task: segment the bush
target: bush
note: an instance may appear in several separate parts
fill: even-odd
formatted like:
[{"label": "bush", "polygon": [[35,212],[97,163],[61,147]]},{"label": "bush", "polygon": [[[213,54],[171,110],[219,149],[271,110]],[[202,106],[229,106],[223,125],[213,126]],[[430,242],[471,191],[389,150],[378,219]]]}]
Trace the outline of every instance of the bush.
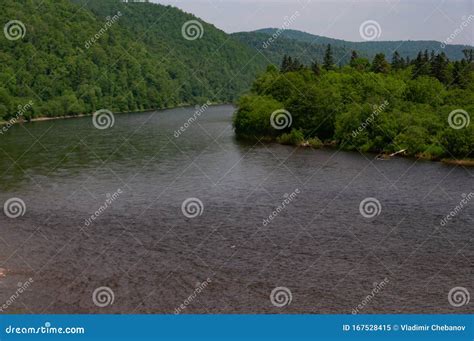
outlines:
[{"label": "bush", "polygon": [[282,135],[277,138],[277,142],[286,145],[299,145],[303,143],[305,139],[304,140],[304,135],[302,131],[296,129],[292,129],[291,133],[286,133]]},{"label": "bush", "polygon": [[311,138],[307,140],[308,145],[313,148],[321,148],[323,145],[322,141],[319,138],[315,137],[316,138]]},{"label": "bush", "polygon": [[418,155],[420,158],[432,160],[439,160],[445,153],[445,149],[441,146],[438,144],[432,144],[422,153]]},{"label": "bush", "polygon": [[281,131],[272,127],[270,122],[271,114],[275,111],[284,108],[283,104],[267,96],[244,96],[238,101],[239,108],[234,118],[234,126],[236,134],[247,138],[258,137],[276,137]]}]

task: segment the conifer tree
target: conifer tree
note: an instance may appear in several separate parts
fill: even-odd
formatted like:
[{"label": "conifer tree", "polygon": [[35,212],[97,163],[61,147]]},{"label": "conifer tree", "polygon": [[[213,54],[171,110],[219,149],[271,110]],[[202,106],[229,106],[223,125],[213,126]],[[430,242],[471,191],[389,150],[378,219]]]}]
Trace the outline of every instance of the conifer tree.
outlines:
[{"label": "conifer tree", "polygon": [[372,71],[376,73],[388,73],[390,64],[386,61],[385,56],[383,53],[379,53],[375,55],[372,65]]},{"label": "conifer tree", "polygon": [[331,46],[331,44],[328,44],[327,47],[324,58],[323,64],[323,68],[328,71],[334,69],[334,60],[332,51]]},{"label": "conifer tree", "polygon": [[431,68],[430,72],[431,76],[436,78],[441,82],[445,84],[448,84],[448,69],[449,61],[446,57],[445,53],[443,51],[443,53],[436,55],[431,63]]},{"label": "conifer tree", "polygon": [[318,76],[322,73],[321,72],[318,62],[315,59],[311,66],[311,69],[316,76]]},{"label": "conifer tree", "polygon": [[356,62],[359,57],[358,58],[358,53],[354,50],[353,50],[351,55],[350,64],[351,67],[356,67],[357,63]]},{"label": "conifer tree", "polygon": [[399,70],[403,68],[404,68],[404,64],[405,64],[403,59],[398,52],[399,51],[395,51],[392,58],[392,62],[391,65],[394,70]]}]

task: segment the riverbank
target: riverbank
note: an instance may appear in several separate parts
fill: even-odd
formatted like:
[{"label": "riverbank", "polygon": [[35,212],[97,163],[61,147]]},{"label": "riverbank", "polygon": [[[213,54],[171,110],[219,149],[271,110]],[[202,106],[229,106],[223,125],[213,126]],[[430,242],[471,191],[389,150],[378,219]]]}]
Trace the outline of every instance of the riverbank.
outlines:
[{"label": "riverbank", "polygon": [[[264,136],[260,137],[254,136],[237,136],[238,139],[244,141],[259,141],[263,143],[274,143],[283,145],[287,145],[300,148],[319,149],[325,148],[330,149],[334,149],[341,146],[335,141],[328,141],[322,142],[316,138],[305,139],[300,136],[296,136],[293,132],[288,134],[284,134],[279,137]],[[374,155],[376,160],[388,160],[400,157],[408,159],[412,159],[436,162],[442,162],[442,164],[466,167],[474,167],[474,159],[460,159],[440,158],[434,157],[428,154],[407,155],[406,150],[402,150],[394,153],[388,152],[379,153],[371,151],[367,152]],[[342,148],[342,150],[349,152],[353,152],[356,150],[349,148]]]},{"label": "riverbank", "polygon": [[453,159],[443,159],[440,161],[444,163],[444,164],[460,166],[467,167],[474,167],[474,159],[463,159],[459,160]]},{"label": "riverbank", "polygon": [[[71,115],[57,116],[52,117],[42,116],[33,118],[26,120],[12,120],[8,121],[0,120],[0,127],[7,125],[13,125],[21,123],[38,122],[55,120],[70,119],[77,118],[90,117],[94,115],[94,113],[88,113],[86,114]],[[112,114],[117,115],[122,114],[141,113],[155,111],[171,110],[174,109],[185,108],[193,106],[192,104],[183,104],[178,106],[167,107],[156,109],[158,108],[153,108],[141,110],[128,111],[122,112],[116,112]],[[210,106],[229,105],[233,105],[233,103],[222,103],[216,102],[209,105]]]}]

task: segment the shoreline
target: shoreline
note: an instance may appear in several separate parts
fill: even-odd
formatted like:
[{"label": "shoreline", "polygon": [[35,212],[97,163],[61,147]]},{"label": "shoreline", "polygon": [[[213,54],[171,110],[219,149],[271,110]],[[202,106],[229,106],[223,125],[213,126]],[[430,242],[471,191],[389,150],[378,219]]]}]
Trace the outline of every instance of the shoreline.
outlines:
[{"label": "shoreline", "polygon": [[[0,121],[0,127],[10,124],[11,126],[23,123],[27,123],[49,121],[55,120],[70,119],[79,118],[90,117],[94,115],[94,113],[88,113],[86,114],[70,115],[49,117],[47,116],[36,117],[29,120],[17,120],[16,122],[12,123],[8,121]],[[175,106],[156,109],[157,108],[152,108],[148,109],[131,111],[119,112],[113,112],[114,115],[139,113],[159,111],[169,110],[183,108],[192,107],[192,104],[184,104]],[[210,107],[214,106],[227,105],[234,105],[234,103],[211,103]]]},{"label": "shoreline", "polygon": [[448,165],[460,166],[467,167],[474,167],[474,159],[461,159],[459,160],[455,159],[450,159],[446,158],[441,160],[442,163]]},{"label": "shoreline", "polygon": [[[367,152],[367,154],[372,154],[376,156],[382,155],[387,157],[383,157],[380,159],[386,160],[390,160],[398,158],[409,159],[414,159],[423,161],[436,162],[446,165],[454,166],[469,167],[474,167],[474,159],[462,159],[440,158],[436,159],[432,158],[423,157],[419,155],[412,156],[403,154],[398,154],[393,156],[389,156],[390,153]],[[296,144],[284,143],[280,143],[274,138],[268,136],[264,136],[259,139],[257,136],[240,136],[236,134],[236,138],[243,141],[255,141],[259,140],[263,143],[272,143],[300,148],[305,149],[311,149],[315,150],[322,149],[334,149],[339,146],[334,142],[328,143],[329,142],[324,143],[320,146],[314,147],[310,145],[305,141]],[[354,152],[355,150],[346,149],[342,149],[343,151],[350,152]]]}]

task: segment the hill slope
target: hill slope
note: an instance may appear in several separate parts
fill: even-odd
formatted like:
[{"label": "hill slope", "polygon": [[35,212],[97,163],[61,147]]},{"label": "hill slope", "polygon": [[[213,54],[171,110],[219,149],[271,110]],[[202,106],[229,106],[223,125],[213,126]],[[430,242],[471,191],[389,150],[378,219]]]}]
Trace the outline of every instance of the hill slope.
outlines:
[{"label": "hill slope", "polygon": [[241,32],[233,34],[234,37],[252,48],[260,50],[266,57],[274,63],[279,63],[285,54],[291,55],[300,59],[303,63],[308,64],[315,58],[322,62],[326,45],[331,44],[334,49],[334,55],[336,60],[341,64],[346,64],[350,59],[350,54],[352,50],[358,51],[360,55],[372,59],[376,53],[384,53],[389,60],[396,49],[402,57],[406,57],[415,58],[419,51],[429,50],[430,51],[440,52],[444,51],[451,60],[461,60],[464,56],[462,50],[473,48],[465,45],[447,45],[445,49],[441,49],[440,42],[432,41],[383,41],[361,42],[352,42],[319,36],[295,30],[285,30],[279,33],[277,39],[266,48],[262,45],[279,29],[273,28],[268,28],[250,32]]},{"label": "hill slope", "polygon": [[[316,59],[321,63],[323,59],[326,48],[326,45],[318,44],[313,44],[306,42],[302,42],[294,39],[281,36],[276,39],[270,44],[263,45],[270,40],[271,35],[261,32],[238,32],[231,35],[242,43],[258,51],[265,56],[268,61],[276,65],[280,65],[285,54],[296,57],[305,65],[309,65]],[[333,51],[334,57],[338,64],[343,65],[347,64],[349,62],[351,54],[351,50],[344,47],[334,46]]]},{"label": "hill slope", "polygon": [[210,101],[224,102],[229,101],[248,88],[256,73],[265,68],[266,61],[249,48],[234,40],[213,26],[200,21],[203,30],[201,39],[188,40],[183,37],[182,28],[187,21],[199,19],[174,7],[145,3],[127,4],[117,0],[87,1],[49,0],[21,0],[1,3],[0,21],[6,23],[13,19],[21,21],[26,29],[24,37],[16,40],[9,40],[4,34],[0,38],[0,118],[8,118],[18,110],[17,106],[33,101],[32,109],[24,116],[56,116],[72,114],[88,113],[104,108],[114,111],[130,111],[199,103]]}]

